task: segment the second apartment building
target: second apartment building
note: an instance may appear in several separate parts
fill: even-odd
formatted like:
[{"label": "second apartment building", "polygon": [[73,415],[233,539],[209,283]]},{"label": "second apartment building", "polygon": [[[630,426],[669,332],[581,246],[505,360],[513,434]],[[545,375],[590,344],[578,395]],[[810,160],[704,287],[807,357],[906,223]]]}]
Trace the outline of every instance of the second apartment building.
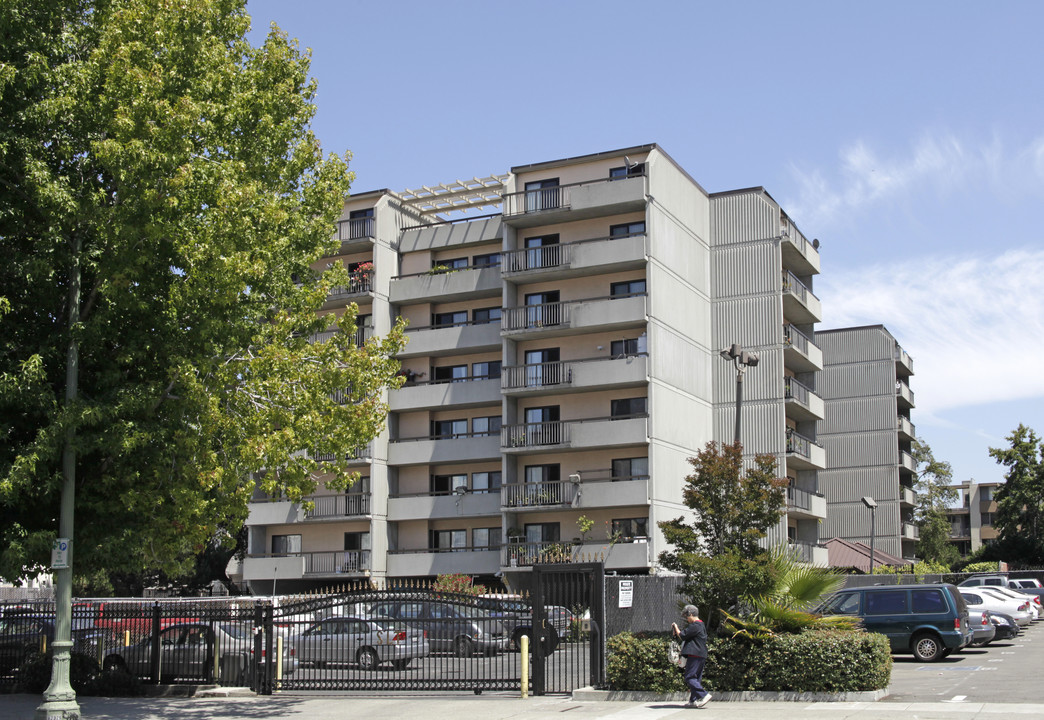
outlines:
[{"label": "second apartment building", "polygon": [[[776,452],[792,481],[788,515],[774,536],[818,547],[815,421],[819,417],[813,389],[817,361],[812,326],[819,318],[813,295],[795,306],[790,297],[818,271],[818,253],[763,191],[711,197],[658,146],[646,146],[515,167],[507,174],[398,193],[379,191],[351,197],[339,226],[340,249],[329,261],[345,263],[355,282],[331,296],[327,309],[338,313],[351,301],[360,306],[360,338],[386,332],[398,315],[408,320],[408,344],[399,356],[408,383],[390,394],[387,430],[368,447],[350,449],[365,480],[345,495],[319,491],[309,513],[283,500],[256,497],[251,509],[248,553],[242,575],[256,592],[322,587],[353,579],[431,578],[442,573],[464,573],[489,581],[546,559],[604,557],[607,570],[648,573],[665,547],[656,523],[689,513],[680,500],[689,457],[711,439],[731,441],[730,409],[735,390],[718,350],[732,342],[748,343],[765,358],[752,377],[750,404],[743,407],[752,452]],[[719,269],[723,255],[752,249],[759,261],[746,269],[760,278],[758,287]],[[749,238],[727,232],[720,219],[749,212]],[[794,433],[813,445],[793,444]]]}]

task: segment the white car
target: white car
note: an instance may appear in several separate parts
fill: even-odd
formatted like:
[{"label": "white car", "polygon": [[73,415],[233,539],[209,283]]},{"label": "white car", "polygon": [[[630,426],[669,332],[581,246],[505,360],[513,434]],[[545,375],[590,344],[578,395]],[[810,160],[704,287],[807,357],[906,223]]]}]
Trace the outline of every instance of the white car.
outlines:
[{"label": "white car", "polygon": [[1009,588],[989,587],[988,586],[980,589],[999,596],[1006,597],[1020,601],[1028,602],[1034,614],[1034,619],[1038,619],[1043,611],[1040,602],[1039,597],[1020,592]]},{"label": "white car", "polygon": [[970,612],[977,612],[988,611],[1006,614],[1012,616],[1020,627],[1028,625],[1032,622],[1034,616],[1028,602],[1012,599],[997,595],[982,587],[962,587],[958,590],[968,606]]}]

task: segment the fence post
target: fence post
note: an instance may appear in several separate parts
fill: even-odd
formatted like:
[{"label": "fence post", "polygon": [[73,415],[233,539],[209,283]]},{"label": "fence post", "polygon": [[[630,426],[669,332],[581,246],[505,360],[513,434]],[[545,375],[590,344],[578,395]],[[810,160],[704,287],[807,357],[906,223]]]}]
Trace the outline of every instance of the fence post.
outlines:
[{"label": "fence post", "polygon": [[159,684],[161,676],[161,641],[160,632],[161,608],[159,602],[154,602],[151,623],[151,660],[150,664],[151,680],[152,684]]}]

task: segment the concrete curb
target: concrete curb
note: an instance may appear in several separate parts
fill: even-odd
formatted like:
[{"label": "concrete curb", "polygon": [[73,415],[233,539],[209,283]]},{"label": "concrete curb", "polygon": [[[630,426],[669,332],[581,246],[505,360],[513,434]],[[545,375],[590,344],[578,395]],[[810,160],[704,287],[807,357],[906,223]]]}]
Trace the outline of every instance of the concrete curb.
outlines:
[{"label": "concrete curb", "polygon": [[[778,692],[762,691],[713,692],[713,701],[740,702],[875,702],[887,696],[887,690],[833,693],[789,691]],[[597,690],[591,687],[585,687],[573,691],[571,699],[579,701],[624,701],[648,703],[653,702],[675,702],[686,703],[689,698],[688,693],[659,693],[639,691],[627,691]]]}]

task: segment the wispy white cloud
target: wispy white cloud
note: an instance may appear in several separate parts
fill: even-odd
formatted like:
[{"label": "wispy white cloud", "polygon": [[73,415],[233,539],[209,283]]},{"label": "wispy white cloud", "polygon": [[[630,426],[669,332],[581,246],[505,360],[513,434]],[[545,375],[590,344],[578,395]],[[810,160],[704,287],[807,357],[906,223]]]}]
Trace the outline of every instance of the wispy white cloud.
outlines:
[{"label": "wispy white cloud", "polygon": [[922,258],[917,261],[838,270],[824,275],[815,290],[824,303],[824,328],[883,323],[915,359],[915,389],[919,416],[952,408],[1044,396],[1044,250],[1012,250],[996,256]]}]

